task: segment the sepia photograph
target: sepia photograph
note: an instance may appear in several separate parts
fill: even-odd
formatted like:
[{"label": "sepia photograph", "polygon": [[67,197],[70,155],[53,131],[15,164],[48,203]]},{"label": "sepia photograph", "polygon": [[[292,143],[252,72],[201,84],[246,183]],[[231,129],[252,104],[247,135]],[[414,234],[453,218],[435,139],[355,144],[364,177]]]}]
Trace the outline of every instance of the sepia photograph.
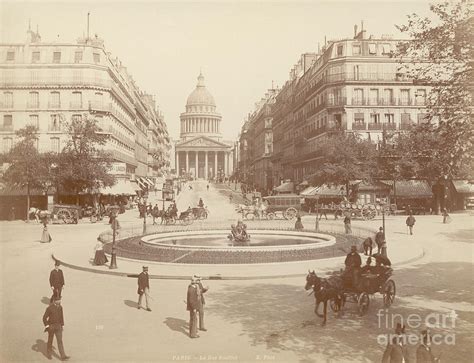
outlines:
[{"label": "sepia photograph", "polygon": [[5,363],[64,361],[84,363],[233,362],[326,363],[474,363],[474,3],[469,0],[61,0],[1,0],[0,5],[0,362]]}]

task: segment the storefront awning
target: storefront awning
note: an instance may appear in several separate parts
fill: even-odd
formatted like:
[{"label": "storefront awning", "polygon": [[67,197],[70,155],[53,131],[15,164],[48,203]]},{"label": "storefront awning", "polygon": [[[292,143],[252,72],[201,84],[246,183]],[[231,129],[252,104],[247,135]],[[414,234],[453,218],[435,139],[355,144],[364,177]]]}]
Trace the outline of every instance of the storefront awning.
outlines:
[{"label": "storefront awning", "polygon": [[469,182],[468,180],[453,180],[452,182],[455,189],[457,193],[464,194],[474,194],[474,184]]},{"label": "storefront awning", "polygon": [[317,194],[318,187],[309,187],[301,191],[300,195],[303,196],[308,196]]},{"label": "storefront awning", "polygon": [[117,180],[116,184],[111,187],[106,187],[100,188],[100,192],[101,194],[110,195],[135,195],[136,193],[136,183],[130,181],[126,179],[117,179]]},{"label": "storefront awning", "polygon": [[346,195],[345,188],[344,186],[340,185],[331,186],[325,185],[321,185],[323,186],[316,187],[312,187],[312,191],[308,189],[307,194],[303,195],[304,197],[309,198],[342,198]]},{"label": "storefront awning", "polygon": [[[404,198],[431,198],[433,195],[431,188],[427,181],[421,180],[406,180],[402,181],[395,181],[395,188],[392,189],[389,195]],[[393,185],[393,182],[383,181],[392,185]]]}]

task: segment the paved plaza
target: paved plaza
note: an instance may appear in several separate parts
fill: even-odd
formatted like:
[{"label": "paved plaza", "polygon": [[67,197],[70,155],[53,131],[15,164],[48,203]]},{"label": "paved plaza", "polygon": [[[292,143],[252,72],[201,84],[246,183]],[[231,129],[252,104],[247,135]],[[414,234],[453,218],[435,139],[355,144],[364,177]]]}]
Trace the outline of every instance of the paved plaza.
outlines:
[{"label": "paved plaza", "polygon": [[[455,314],[455,325],[434,327],[433,331],[455,335],[455,345],[445,344],[433,347],[436,356],[442,351],[444,362],[469,362],[473,361],[474,325],[472,279],[472,249],[473,217],[467,214],[453,214],[452,224],[442,224],[441,216],[418,216],[413,237],[407,234],[404,216],[389,216],[386,221],[389,257],[394,261],[394,279],[397,285],[397,296],[393,305],[385,312],[380,294],[375,295],[365,316],[359,318],[354,304],[347,304],[343,315],[338,318],[331,312],[326,327],[320,327],[320,320],[314,313],[314,298],[304,290],[306,270],[311,267],[317,271],[338,270],[343,264],[342,258],[263,266],[234,265],[220,266],[220,272],[211,266],[167,266],[163,264],[149,264],[151,279],[151,312],[137,309],[136,279],[110,274],[107,266],[95,267],[90,264],[97,235],[111,228],[106,224],[83,221],[77,225],[49,225],[53,241],[49,244],[39,244],[42,227],[38,223],[2,222],[0,236],[2,261],[1,280],[1,362],[46,361],[46,339],[41,320],[51,293],[48,282],[49,273],[53,266],[52,254],[74,268],[63,266],[66,281],[62,302],[65,316],[64,339],[66,352],[74,362],[232,361],[245,362],[261,361],[298,362],[380,362],[385,346],[377,344],[377,336],[394,332],[377,314],[380,310],[390,318],[394,313],[406,318],[410,314]],[[201,196],[211,212],[205,223],[222,222],[233,223],[238,217],[227,197],[230,187],[221,185],[206,190],[206,182],[194,182],[193,190],[185,189],[178,197],[178,210],[196,205]],[[188,279],[194,272],[203,276],[219,273],[236,279],[203,281],[210,288],[206,296],[206,318],[207,332],[200,332],[200,339],[189,339],[188,334],[188,314],[185,303]],[[135,209],[119,216],[122,227],[143,227]],[[143,263],[119,259],[117,272],[140,273]],[[368,222],[353,220],[353,226],[376,229],[381,223],[381,219]],[[303,223],[307,229],[314,227],[314,216],[304,216]],[[343,227],[341,219],[336,222],[321,220],[321,230],[327,225]],[[421,327],[408,329],[409,333],[420,333]],[[280,220],[290,228],[294,222]]]}]

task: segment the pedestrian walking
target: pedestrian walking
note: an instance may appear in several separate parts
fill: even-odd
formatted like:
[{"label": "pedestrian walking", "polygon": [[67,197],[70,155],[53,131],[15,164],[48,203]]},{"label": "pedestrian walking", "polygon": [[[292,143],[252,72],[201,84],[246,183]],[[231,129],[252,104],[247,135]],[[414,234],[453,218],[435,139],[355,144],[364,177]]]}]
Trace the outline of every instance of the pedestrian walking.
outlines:
[{"label": "pedestrian walking", "polygon": [[410,235],[413,235],[413,228],[416,221],[416,220],[412,214],[413,213],[410,213],[406,220],[406,224],[409,230]]},{"label": "pedestrian walking", "polygon": [[417,349],[416,354],[416,362],[419,363],[428,363],[439,362],[440,360],[440,355],[437,359],[434,355],[431,348],[431,337],[429,331],[430,330],[423,330],[421,333],[422,337],[422,341]]},{"label": "pedestrian walking", "polygon": [[148,267],[146,266],[142,266],[143,270],[138,276],[138,288],[137,292],[139,296],[138,302],[138,306],[137,308],[139,309],[143,308],[142,304],[142,300],[144,294],[145,295],[146,309],[147,311],[151,311],[150,307],[149,306],[149,288],[150,290],[149,284]]},{"label": "pedestrian walking", "polygon": [[351,219],[349,214],[346,214],[345,219],[344,217],[344,222],[345,232],[346,234],[350,234],[352,233],[351,224]]},{"label": "pedestrian walking", "polygon": [[201,280],[200,276],[193,275],[196,280],[200,290],[201,298],[201,307],[199,310],[199,330],[202,331],[208,331],[205,327],[204,320],[204,315],[205,299],[204,295],[209,289],[209,287],[204,287]]},{"label": "pedestrian walking", "polygon": [[396,328],[394,336],[391,334],[389,334],[389,341],[383,355],[382,359],[382,363],[404,363],[409,362],[409,354],[406,344],[405,346],[403,342],[407,340],[404,338],[405,332],[405,327],[398,323]]},{"label": "pedestrian walking", "polygon": [[297,219],[295,223],[295,230],[303,230],[304,228],[303,224],[302,226],[301,215],[300,217],[298,214]]},{"label": "pedestrian walking", "polygon": [[53,292],[53,294],[50,299],[50,302],[54,302],[53,301],[55,297],[60,299],[62,290],[65,286],[65,282],[63,272],[60,268],[59,270],[60,262],[56,259],[54,268],[50,273],[49,281],[50,285],[50,286]]},{"label": "pedestrian walking", "polygon": [[201,294],[199,286],[194,276],[193,276],[190,284],[187,291],[187,309],[190,313],[189,328],[189,334],[190,338],[198,338],[199,336],[197,333],[197,316],[198,312],[202,307]]},{"label": "pedestrian walking", "polygon": [[209,191],[209,184],[207,184],[207,191]]},{"label": "pedestrian walking", "polygon": [[383,227],[380,227],[378,232],[376,233],[375,238],[375,242],[377,246],[378,250],[377,253],[381,253],[382,246],[384,242],[385,238],[384,237]]},{"label": "pedestrian walking", "polygon": [[62,334],[63,330],[64,322],[63,310],[61,304],[61,300],[59,297],[55,297],[54,302],[48,306],[43,316],[43,323],[45,327],[45,332],[48,332],[47,351],[47,358],[52,360],[52,352],[53,348],[52,345],[54,336],[56,336],[57,343],[60,354],[60,358],[63,362],[71,358],[65,354],[62,338]]},{"label": "pedestrian walking", "polygon": [[99,236],[97,239],[97,243],[94,249],[95,253],[94,258],[94,265],[100,266],[103,265],[108,262],[108,260],[104,252],[103,248],[103,244]]},{"label": "pedestrian walking", "polygon": [[40,242],[43,243],[48,243],[52,241],[52,238],[48,230],[47,225],[48,221],[47,217],[46,217],[42,219],[43,228],[42,235]]},{"label": "pedestrian walking", "polygon": [[371,237],[367,237],[363,242],[363,244],[364,254],[367,255],[371,256],[372,254],[373,245],[373,241]]},{"label": "pedestrian walking", "polygon": [[451,218],[448,213],[446,208],[444,208],[442,212],[443,220],[443,224],[446,224],[451,222]]}]

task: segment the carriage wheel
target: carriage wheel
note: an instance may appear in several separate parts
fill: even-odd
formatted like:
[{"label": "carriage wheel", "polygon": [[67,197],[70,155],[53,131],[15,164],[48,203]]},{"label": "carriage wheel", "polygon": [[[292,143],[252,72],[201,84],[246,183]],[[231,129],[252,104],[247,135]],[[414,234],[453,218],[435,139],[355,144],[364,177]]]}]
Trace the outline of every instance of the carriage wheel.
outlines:
[{"label": "carriage wheel", "polygon": [[366,293],[364,292],[360,294],[357,301],[359,314],[361,316],[365,315],[365,314],[368,310],[370,302],[369,295]]},{"label": "carriage wheel", "polygon": [[181,219],[180,218],[180,222],[184,225],[189,225],[193,222],[190,216],[187,216],[185,217]]},{"label": "carriage wheel", "polygon": [[298,212],[295,208],[291,207],[285,211],[284,216],[287,220],[291,220],[295,218]]},{"label": "carriage wheel", "polygon": [[383,293],[383,297],[384,305],[385,307],[389,307],[393,302],[395,298],[396,292],[396,288],[395,283],[394,281],[390,279],[385,283]]},{"label": "carriage wheel", "polygon": [[254,220],[255,218],[255,217],[254,213],[250,212],[246,214],[244,218],[247,220]]},{"label": "carriage wheel", "polygon": [[69,223],[70,217],[71,219],[70,213],[66,210],[62,209],[64,210],[59,210],[57,213],[58,220],[61,220],[65,222],[65,223]]},{"label": "carriage wheel", "polygon": [[167,224],[169,224],[173,225],[177,222],[176,221],[174,217],[169,217],[167,220]]},{"label": "carriage wheel", "polygon": [[276,217],[275,213],[271,212],[269,213],[267,213],[267,219],[272,220],[276,218]]}]

